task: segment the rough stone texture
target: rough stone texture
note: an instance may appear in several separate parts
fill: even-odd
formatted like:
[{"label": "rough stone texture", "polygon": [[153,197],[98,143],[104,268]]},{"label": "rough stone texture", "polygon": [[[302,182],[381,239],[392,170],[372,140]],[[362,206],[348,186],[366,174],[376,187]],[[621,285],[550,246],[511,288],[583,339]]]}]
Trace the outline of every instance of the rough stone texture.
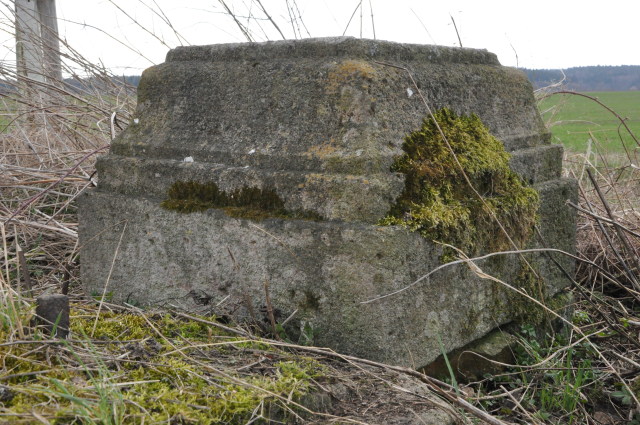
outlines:
[{"label": "rough stone texture", "polygon": [[[296,311],[287,331],[293,339],[305,323],[313,328],[314,342],[348,353],[400,365],[422,367],[440,355],[438,335],[448,351],[464,346],[513,319],[519,302],[499,285],[475,276],[466,266],[448,267],[397,295],[364,304],[367,300],[404,288],[438,266],[441,247],[401,228],[376,226],[404,187],[403,175],[389,171],[394,157],[400,154],[404,135],[419,128],[427,110],[407,72],[397,66],[406,67],[433,110],[446,106],[459,114],[476,113],[512,154],[512,167],[541,192],[540,228],[547,245],[573,252],[575,220],[565,201],[576,197],[575,182],[560,178],[562,148],[552,145],[535,106],[530,84],[519,71],[500,66],[494,54],[484,51],[340,38],[179,48],[170,52],[165,63],[145,70],[138,91],[138,108],[131,126],[113,142],[110,154],[98,160],[99,188],[83,196],[80,208],[82,277],[88,292],[101,294],[106,283],[114,301],[178,306],[192,311],[225,314],[239,319],[262,314],[265,301],[264,282],[268,280],[273,304],[280,322]],[[222,190],[256,187],[275,190],[290,210],[303,209],[321,214],[323,221],[268,219],[260,222],[231,218],[219,209],[185,215],[159,208],[171,184],[177,181],[215,182]],[[568,284],[562,273],[542,255],[527,255],[545,279],[547,293],[552,295]],[[480,267],[515,284],[521,260],[514,256],[481,262]],[[558,256],[558,260],[571,272],[572,261]]]},{"label": "rough stone texture", "polygon": [[65,338],[69,335],[70,317],[70,313],[69,296],[60,294],[54,294],[50,295],[45,295],[41,296],[36,299],[36,322],[46,330],[52,336],[60,338]]},{"label": "rough stone texture", "polygon": [[5,403],[11,402],[15,396],[15,393],[9,387],[4,385],[0,385],[0,402]]}]

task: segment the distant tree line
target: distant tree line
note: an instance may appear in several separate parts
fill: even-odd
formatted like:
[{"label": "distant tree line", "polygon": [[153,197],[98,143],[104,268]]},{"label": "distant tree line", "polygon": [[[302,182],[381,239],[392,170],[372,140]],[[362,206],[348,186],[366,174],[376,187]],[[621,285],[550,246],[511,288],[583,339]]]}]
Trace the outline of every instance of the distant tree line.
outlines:
[{"label": "distant tree line", "polygon": [[[629,91],[640,90],[640,66],[592,66],[568,68],[564,70],[566,78],[562,86],[564,89],[576,91]],[[562,72],[558,69],[523,69],[536,89],[549,86],[562,80],[563,78]]]},{"label": "distant tree line", "polygon": [[126,76],[118,77],[122,80],[127,84],[137,87],[142,76],[138,75],[133,75],[135,76]]},{"label": "distant tree line", "polygon": [[114,84],[118,85],[123,84],[129,86],[137,87],[141,78],[138,74],[134,76],[120,76],[110,77],[107,79],[91,77],[89,78],[70,78],[64,79],[64,83],[69,87],[77,89],[83,89],[87,87],[100,88],[101,86]]}]

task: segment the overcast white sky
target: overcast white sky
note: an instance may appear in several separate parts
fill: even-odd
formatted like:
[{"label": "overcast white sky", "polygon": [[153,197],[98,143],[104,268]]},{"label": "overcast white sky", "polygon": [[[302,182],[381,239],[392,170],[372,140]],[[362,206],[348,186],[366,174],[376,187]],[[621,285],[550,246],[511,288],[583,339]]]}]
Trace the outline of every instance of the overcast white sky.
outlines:
[{"label": "overcast white sky", "polygon": [[[374,38],[371,13],[372,9],[376,38],[393,41],[457,46],[459,42],[451,18],[455,20],[463,46],[486,49],[497,54],[503,65],[531,68],[562,68],[593,65],[640,65],[639,30],[640,0],[610,0],[603,2],[548,0],[523,1],[479,0],[362,0],[362,16],[357,10],[345,35]],[[181,44],[210,44],[247,41],[241,31],[224,9],[221,0],[57,0],[60,35],[91,61],[100,61],[117,73],[136,74],[154,63],[162,62],[169,48]],[[361,0],[260,0],[287,39],[299,37],[297,27],[305,38],[342,35],[352,14]],[[269,21],[252,18],[264,18],[258,0],[223,0],[239,17],[240,22],[248,27],[256,41],[282,38]],[[295,23],[290,17],[286,4],[294,8]],[[12,43],[6,36],[2,43]],[[11,59],[11,55],[5,53],[4,58]],[[173,29],[167,25],[166,20],[170,21]]]}]

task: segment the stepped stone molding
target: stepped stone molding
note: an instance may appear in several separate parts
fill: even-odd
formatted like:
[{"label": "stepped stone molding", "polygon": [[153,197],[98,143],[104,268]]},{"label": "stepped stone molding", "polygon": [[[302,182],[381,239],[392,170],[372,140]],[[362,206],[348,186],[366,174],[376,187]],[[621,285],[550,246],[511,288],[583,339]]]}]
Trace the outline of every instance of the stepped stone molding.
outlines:
[{"label": "stepped stone molding", "polygon": [[[446,107],[460,114],[476,114],[512,155],[510,166],[541,193],[539,229],[545,245],[573,252],[575,243],[575,215],[565,206],[566,199],[576,200],[576,182],[561,178],[562,147],[553,145],[537,111],[530,83],[520,71],[501,66],[494,54],[481,50],[402,44],[342,37],[275,42],[182,47],[169,51],[166,62],[144,71],[138,90],[138,108],[130,125],[112,144],[110,153],[98,159],[99,186],[83,195],[80,201],[81,272],[86,291],[97,296],[107,292],[110,301],[178,307],[192,312],[228,316],[236,320],[266,320],[265,281],[279,323],[291,316],[285,328],[292,340],[311,330],[314,343],[355,355],[406,366],[423,367],[440,355],[439,338],[448,351],[467,345],[520,315],[512,293],[499,284],[477,276],[466,265],[452,266],[419,280],[440,265],[443,247],[397,226],[377,226],[404,188],[404,175],[390,171],[394,158],[401,154],[404,137],[419,128],[427,113],[418,89],[433,110]],[[275,192],[287,210],[312,212],[322,220],[268,218],[260,221],[231,217],[222,208],[184,214],[159,206],[175,182],[213,183],[227,193],[251,187]],[[526,254],[544,281],[544,293],[551,297],[570,284],[561,270],[543,254]],[[514,284],[523,258],[511,255],[478,263],[483,270]],[[556,260],[571,274],[574,263],[556,254]],[[370,303],[364,302],[411,285],[410,289]],[[538,237],[529,246],[543,246]]]}]

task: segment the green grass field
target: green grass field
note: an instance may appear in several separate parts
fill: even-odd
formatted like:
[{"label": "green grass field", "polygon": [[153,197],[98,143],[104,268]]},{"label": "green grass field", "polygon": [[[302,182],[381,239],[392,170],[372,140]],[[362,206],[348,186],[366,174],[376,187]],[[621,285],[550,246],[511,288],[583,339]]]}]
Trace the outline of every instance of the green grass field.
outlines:
[{"label": "green grass field", "polygon": [[[623,153],[625,145],[630,151],[638,148],[635,142],[629,135],[616,117],[596,102],[585,97],[567,94],[557,94],[544,99],[539,104],[543,119],[552,132],[554,143],[562,143],[568,150],[576,152],[585,152],[589,140],[592,140],[592,149],[596,149],[602,153]],[[631,92],[590,92],[584,94],[596,98],[626,120],[627,124],[637,137],[640,137],[640,90]]]}]

